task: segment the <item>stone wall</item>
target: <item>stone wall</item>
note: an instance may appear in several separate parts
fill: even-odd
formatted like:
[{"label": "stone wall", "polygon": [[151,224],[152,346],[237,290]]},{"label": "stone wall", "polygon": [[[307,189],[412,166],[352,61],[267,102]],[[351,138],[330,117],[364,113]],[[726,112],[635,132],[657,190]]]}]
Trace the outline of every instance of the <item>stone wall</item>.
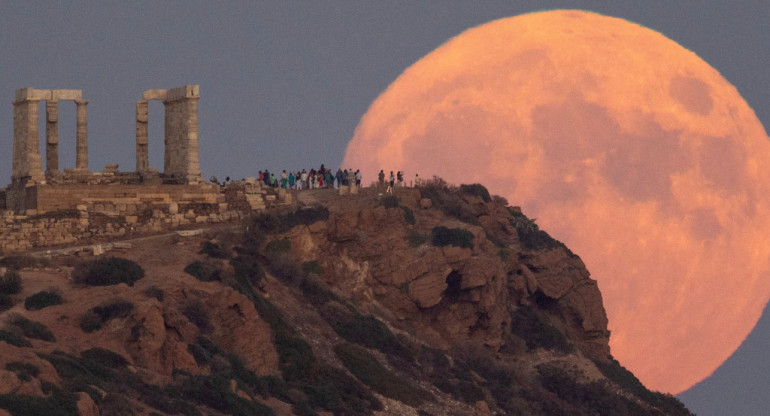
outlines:
[{"label": "stone wall", "polygon": [[[217,204],[224,203],[225,199],[217,185],[209,184],[192,185],[110,184],[101,185],[79,184],[62,184],[60,185],[10,186],[6,189],[7,195],[7,209],[13,210],[18,213],[28,213],[41,214],[55,211],[75,209],[78,205],[107,206],[113,207],[105,211],[120,213],[127,210],[138,211],[160,205],[167,205],[173,202],[180,204]],[[36,210],[24,210],[23,207],[36,207]]]},{"label": "stone wall", "polygon": [[0,255],[46,247],[53,247],[61,245],[92,244],[120,237],[162,232],[197,224],[207,224],[237,221],[247,216],[248,212],[230,210],[226,204],[190,203],[183,204],[155,201],[151,203],[122,205],[109,203],[94,203],[79,205],[74,209],[37,215],[17,215],[10,211],[0,212]]},{"label": "stone wall", "polygon": [[[209,224],[238,221],[258,212],[287,206],[293,203],[292,191],[264,188],[256,180],[232,182],[224,189],[212,184],[188,185],[133,185],[117,184],[97,185],[79,184],[15,187],[0,190],[0,256],[45,247],[88,245],[99,244],[118,237],[138,236],[189,227],[199,224]],[[26,203],[42,207],[44,211],[28,210],[22,215],[11,206],[3,206],[3,192],[12,194],[8,200],[17,202],[27,198]]]}]

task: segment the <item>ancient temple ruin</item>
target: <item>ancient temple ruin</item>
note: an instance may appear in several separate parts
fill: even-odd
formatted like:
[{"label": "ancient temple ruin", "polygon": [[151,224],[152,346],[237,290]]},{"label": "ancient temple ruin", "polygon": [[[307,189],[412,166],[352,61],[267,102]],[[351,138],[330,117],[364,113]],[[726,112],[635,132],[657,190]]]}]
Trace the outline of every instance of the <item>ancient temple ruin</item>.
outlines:
[{"label": "ancient temple ruin", "polygon": [[[185,195],[196,201],[212,201],[218,199],[208,194],[219,192],[202,180],[199,164],[198,103],[200,98],[199,85],[187,85],[175,88],[146,90],[136,105],[136,170],[131,172],[118,172],[118,165],[108,165],[100,172],[89,171],[87,103],[81,90],[68,89],[42,90],[31,87],[16,90],[13,102],[14,113],[13,126],[13,159],[11,184],[0,192],[0,209],[9,209],[17,212],[34,211],[38,213],[61,209],[71,209],[83,202],[92,202],[97,199],[123,198],[146,199],[152,195],[156,198],[184,199]],[[60,101],[73,101],[76,106],[76,158],[75,169],[59,170],[58,106]],[[161,100],[164,105],[164,160],[163,173],[149,167],[148,100]],[[45,171],[43,170],[38,128],[40,101],[45,101],[46,138],[45,143]]]},{"label": "ancient temple ruin", "polygon": [[136,101],[136,172],[146,172],[149,166],[148,143],[148,106],[149,100],[162,100],[165,110],[165,137],[164,174],[184,182],[191,183],[196,182],[200,178],[198,133],[198,101],[200,97],[198,85],[188,85],[168,90],[148,90],[143,93],[142,100]]},{"label": "ancient temple ruin", "polygon": [[16,91],[13,103],[14,110],[13,125],[13,160],[12,183],[25,183],[30,182],[41,183],[45,182],[39,149],[38,124],[38,105],[40,101],[46,101],[46,172],[52,173],[58,170],[58,101],[74,101],[77,107],[76,114],[76,170],[88,171],[87,100],[82,100],[82,90],[37,90],[31,87],[20,89]]}]

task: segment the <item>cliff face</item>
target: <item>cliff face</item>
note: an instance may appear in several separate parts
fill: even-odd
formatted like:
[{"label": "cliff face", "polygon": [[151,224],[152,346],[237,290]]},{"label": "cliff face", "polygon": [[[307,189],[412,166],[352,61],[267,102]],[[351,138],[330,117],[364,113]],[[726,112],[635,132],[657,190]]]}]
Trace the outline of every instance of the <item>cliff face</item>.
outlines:
[{"label": "cliff face", "polygon": [[[521,308],[531,308],[534,301],[549,305],[549,320],[581,351],[592,357],[609,356],[607,321],[599,290],[580,259],[555,241],[541,249],[529,249],[519,240],[519,233],[538,233],[535,229],[521,231],[516,227],[515,218],[503,201],[484,203],[481,197],[462,194],[460,198],[474,223],[463,222],[436,209],[420,209],[420,191],[401,193],[398,206],[390,208],[374,204],[348,204],[331,213],[329,220],[306,227],[297,227],[287,234],[293,243],[293,254],[303,261],[319,261],[324,268],[323,279],[348,293],[361,305],[373,310],[384,309],[402,326],[412,332],[420,333],[431,346],[445,349],[457,344],[472,343],[498,349],[505,345],[511,330],[511,317]],[[451,244],[440,246],[431,244],[431,230],[441,226],[471,232],[471,247],[465,248]],[[426,242],[418,245],[413,239],[424,238]]]},{"label": "cliff face", "polygon": [[[295,209],[258,216],[236,230],[212,229],[200,237],[161,236],[138,241],[117,255],[139,263],[145,274],[134,283],[94,287],[83,284],[83,266],[70,267],[81,260],[64,257],[45,264],[23,257],[3,261],[21,266],[23,291],[9,296],[1,316],[5,331],[0,333],[0,414],[78,414],[421,414],[485,415],[490,414],[689,414],[673,397],[650,392],[610,357],[606,317],[597,286],[579,258],[500,198],[491,198],[481,186],[451,188],[439,182],[420,189],[398,189],[395,196],[380,195],[375,188],[342,197],[325,190],[303,193]],[[63,301],[27,309],[22,301],[41,291],[59,292]],[[35,321],[51,332],[48,338],[28,330]]]}]

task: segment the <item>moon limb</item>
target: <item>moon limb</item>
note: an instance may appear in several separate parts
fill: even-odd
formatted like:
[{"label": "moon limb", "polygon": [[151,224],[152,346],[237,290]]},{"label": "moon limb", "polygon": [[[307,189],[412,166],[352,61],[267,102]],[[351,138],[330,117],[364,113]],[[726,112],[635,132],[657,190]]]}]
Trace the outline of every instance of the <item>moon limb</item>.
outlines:
[{"label": "moon limb", "polygon": [[770,294],[767,238],[757,231],[770,228],[770,173],[766,167],[770,154],[766,132],[735,88],[698,57],[660,34],[624,20],[578,11],[550,11],[497,20],[461,33],[410,67],[375,101],[359,123],[344,159],[344,165],[363,167],[365,177],[375,177],[378,169],[418,172],[423,178],[436,174],[453,183],[480,182],[518,206],[583,258],[603,293],[613,335],[610,342],[613,354],[651,388],[677,394],[708,375],[736,349],[757,321]]}]

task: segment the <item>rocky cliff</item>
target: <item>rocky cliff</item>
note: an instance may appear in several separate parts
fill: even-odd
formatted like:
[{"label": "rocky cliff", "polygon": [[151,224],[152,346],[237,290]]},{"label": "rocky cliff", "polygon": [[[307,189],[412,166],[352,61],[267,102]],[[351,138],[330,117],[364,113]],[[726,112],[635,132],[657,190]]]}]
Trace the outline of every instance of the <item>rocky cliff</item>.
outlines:
[{"label": "rocky cliff", "polygon": [[397,189],[396,195],[384,195],[374,188],[339,197],[332,190],[303,191],[294,207],[257,216],[234,228],[211,228],[199,236],[162,235],[134,241],[113,258],[12,256],[0,261],[8,269],[0,283],[0,320],[0,415],[53,414],[311,415],[315,414],[454,415],[520,414],[629,415],[690,414],[674,397],[648,391],[610,356],[606,316],[598,288],[578,256],[536,226],[535,222],[479,185],[451,187],[437,180],[419,189]]}]

